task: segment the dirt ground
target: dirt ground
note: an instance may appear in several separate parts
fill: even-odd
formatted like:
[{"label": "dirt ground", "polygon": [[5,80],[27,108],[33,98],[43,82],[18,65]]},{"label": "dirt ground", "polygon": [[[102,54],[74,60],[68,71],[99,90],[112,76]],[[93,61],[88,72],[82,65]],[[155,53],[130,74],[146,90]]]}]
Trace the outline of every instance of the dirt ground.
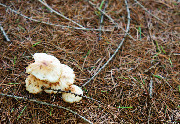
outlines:
[{"label": "dirt ground", "polygon": [[[8,124],[21,123],[27,123],[38,124],[49,123],[53,124],[60,123],[88,123],[79,116],[77,114],[81,115],[93,123],[168,123],[176,123],[180,122],[180,59],[180,3],[174,0],[139,0],[139,3],[133,0],[128,0],[128,5],[127,7],[124,0],[93,0],[89,2],[85,0],[46,0],[45,2],[52,8],[71,20],[68,20],[58,15],[37,0],[0,0],[0,24],[4,31],[0,31],[0,122]],[[81,86],[93,76],[110,58],[124,38],[128,20],[127,15],[130,14],[130,20],[129,35],[126,36],[122,46],[115,56],[95,78],[82,88],[85,96],[101,101],[101,103],[88,99],[83,98],[79,103],[70,104],[63,101],[60,94],[46,94],[45,92],[37,94],[30,94],[25,87],[25,80],[28,74],[25,73],[26,67],[35,60],[31,57],[35,53],[47,53],[53,55],[59,59],[61,63],[68,65],[74,70],[76,77],[74,84]],[[29,99],[45,102],[68,108],[78,113],[76,114],[72,113],[63,109],[30,101]],[[29,100],[24,100],[1,95],[6,94],[26,98]],[[102,14],[97,8],[106,12],[112,19],[111,21],[107,16]],[[101,29],[104,31],[94,30],[89,29]],[[130,13],[126,10],[128,6]],[[35,19],[41,21],[36,23]],[[3,5],[5,5],[11,8],[7,8]],[[72,20],[77,22],[73,24]],[[49,25],[49,23],[56,25]],[[63,25],[63,27],[57,25]]]}]

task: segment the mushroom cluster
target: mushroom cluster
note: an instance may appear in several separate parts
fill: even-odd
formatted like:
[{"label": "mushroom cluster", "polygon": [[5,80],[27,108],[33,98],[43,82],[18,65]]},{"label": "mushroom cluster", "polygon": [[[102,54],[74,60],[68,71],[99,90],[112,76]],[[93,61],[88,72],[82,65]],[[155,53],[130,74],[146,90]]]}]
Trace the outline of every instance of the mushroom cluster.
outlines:
[{"label": "mushroom cluster", "polygon": [[83,92],[81,88],[75,85],[73,85],[75,77],[74,71],[68,66],[60,63],[60,61],[55,57],[51,55],[49,55],[45,53],[36,53],[32,56],[35,60],[35,62],[30,64],[26,69],[26,73],[28,73],[29,74],[25,81],[26,83],[26,90],[30,93],[36,94],[39,93],[44,90],[47,93],[56,93],[58,92],[53,90],[55,90],[70,91],[76,94],[66,93],[62,92],[62,97],[65,102],[73,103],[74,102],[78,102],[83,98],[75,95],[75,94],[82,95],[83,95]]}]

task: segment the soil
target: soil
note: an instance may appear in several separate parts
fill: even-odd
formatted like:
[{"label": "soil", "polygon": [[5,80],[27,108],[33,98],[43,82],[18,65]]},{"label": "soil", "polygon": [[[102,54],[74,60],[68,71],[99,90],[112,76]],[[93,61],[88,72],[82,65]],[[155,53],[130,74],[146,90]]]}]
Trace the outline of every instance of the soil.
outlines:
[{"label": "soil", "polygon": [[[180,122],[180,107],[179,103],[180,89],[180,34],[180,19],[179,12],[180,3],[174,0],[140,0],[138,1],[143,7],[133,0],[128,0],[128,7],[130,10],[130,22],[129,35],[125,36],[125,30],[127,29],[128,15],[127,7],[124,0],[101,0],[93,0],[94,7],[85,0],[44,0],[52,9],[62,14],[77,23],[70,21],[56,14],[37,0],[0,0],[0,23],[5,33],[0,32],[0,94],[7,94],[40,101],[65,107],[74,111],[94,123],[169,123],[176,123]],[[84,98],[78,103],[69,104],[63,101],[61,94],[47,94],[44,92],[37,94],[30,94],[25,87],[25,80],[27,76],[26,67],[35,60],[31,57],[35,53],[45,53],[50,54],[58,58],[60,62],[69,66],[74,70],[76,77],[74,84],[81,86],[85,83],[108,61],[123,39],[126,38],[120,49],[108,64],[100,72],[95,78],[82,88],[85,95],[102,102],[100,103],[92,100]],[[88,123],[77,115],[63,109],[30,101],[0,95],[0,122],[8,124],[21,123],[43,124],[46,123],[56,124],[61,123]],[[114,23],[106,16],[101,13],[97,8],[102,10],[114,20]],[[87,30],[79,27],[76,23],[86,28]],[[91,30],[89,29],[101,29],[104,31]],[[56,26],[47,24],[47,23],[56,24]],[[3,7],[8,5],[11,9]],[[41,22],[37,22],[31,19],[39,20]],[[11,41],[6,41],[8,37]],[[67,26],[62,28],[60,25]],[[27,15],[30,19],[24,17]]]}]

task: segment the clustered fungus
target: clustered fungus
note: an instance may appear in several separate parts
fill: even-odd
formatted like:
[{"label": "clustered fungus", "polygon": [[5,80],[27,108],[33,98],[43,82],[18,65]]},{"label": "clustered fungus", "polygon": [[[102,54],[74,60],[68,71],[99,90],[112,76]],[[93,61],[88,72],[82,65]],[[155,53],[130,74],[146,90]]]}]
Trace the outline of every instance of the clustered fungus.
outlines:
[{"label": "clustered fungus", "polygon": [[[51,55],[49,55],[45,53],[36,53],[32,56],[35,60],[35,62],[30,64],[26,69],[26,73],[28,73],[29,74],[26,80],[25,79],[26,85],[26,90],[30,93],[36,94],[42,92],[43,90],[47,93],[57,93],[57,90],[67,91],[71,91],[72,93],[68,93],[62,92],[62,97],[65,102],[73,103],[74,102],[78,102],[83,98],[75,95],[76,94],[80,95],[83,95],[83,92],[81,88],[75,85],[73,85],[75,77],[74,71],[68,66],[60,63],[60,61],[55,57]],[[76,93],[75,94],[71,94],[74,93]]]},{"label": "clustered fungus", "polygon": [[[63,93],[62,95],[62,99],[67,102],[71,103],[76,102],[78,102],[83,98],[70,93]],[[83,92],[80,87],[79,87],[75,85],[70,85],[69,88],[69,90],[73,93],[80,95],[83,95]]]}]

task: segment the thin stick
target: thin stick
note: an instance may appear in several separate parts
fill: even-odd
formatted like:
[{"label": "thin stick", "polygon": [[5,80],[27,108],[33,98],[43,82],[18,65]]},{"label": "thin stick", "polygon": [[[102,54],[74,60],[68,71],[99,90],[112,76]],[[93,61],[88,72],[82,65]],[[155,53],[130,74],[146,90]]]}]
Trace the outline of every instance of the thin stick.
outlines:
[{"label": "thin stick", "polygon": [[126,7],[128,15],[127,19],[128,17],[128,22],[126,28],[127,26],[124,37],[122,40],[113,54],[108,60],[96,73],[97,74],[95,74],[84,84],[81,86],[83,87],[89,83],[92,79],[94,79],[95,76],[98,75],[101,70],[110,62],[119,50],[123,44],[128,33],[130,25],[130,12],[127,1],[125,0]]},{"label": "thin stick", "polygon": [[10,40],[7,35],[6,33],[0,23],[0,28],[6,40],[6,41],[10,41]]},{"label": "thin stick", "polygon": [[73,93],[70,91],[64,91],[60,89],[56,89],[46,88],[48,89],[44,88],[42,89],[45,90],[50,90],[57,91],[59,93],[70,93],[76,96],[82,97],[88,99],[90,99],[97,102],[101,104],[104,104],[102,102],[97,100],[90,97],[88,97],[84,95]]},{"label": "thin stick", "polygon": [[152,76],[149,84],[149,93],[151,99],[152,97],[152,93],[153,85],[153,81]]},{"label": "thin stick", "polygon": [[[100,24],[100,25],[99,29],[102,30],[102,27],[104,18],[104,14],[101,13]],[[103,10],[104,12],[108,4],[108,1],[106,0],[105,2],[105,6]],[[99,35],[99,40],[101,40],[101,38],[102,32],[100,30]]]},{"label": "thin stick", "polygon": [[136,0],[134,0],[138,5],[142,7],[145,11],[158,20],[164,24],[168,26],[169,26],[167,23],[162,20],[151,13],[140,3]]},{"label": "thin stick", "polygon": [[52,104],[45,102],[40,101],[33,99],[31,99],[23,97],[12,95],[11,95],[0,93],[1,96],[4,96],[13,98],[17,99],[21,99],[25,101],[29,101],[44,105],[55,107],[62,109],[63,109],[72,113],[79,116],[81,118],[87,122],[91,124],[93,124],[91,121],[80,115],[76,112],[71,110],[71,109],[66,108],[58,105]]},{"label": "thin stick", "polygon": [[[105,12],[100,9],[101,8],[96,7],[96,5],[92,3],[92,2],[88,0],[84,0],[86,3],[86,1],[92,6],[106,16],[115,26],[115,27],[120,28],[125,32],[127,31],[123,28],[118,26],[118,23],[115,22],[111,17],[112,16],[110,16]],[[135,41],[137,40],[135,39],[134,39],[128,32],[127,34],[128,36]]]},{"label": "thin stick", "polygon": [[70,19],[63,15],[59,12],[58,12],[53,9],[47,4],[41,0],[37,0],[41,3],[53,12],[58,15],[62,17],[75,24],[79,26],[80,27],[85,29],[86,28],[76,22]]},{"label": "thin stick", "polygon": [[55,24],[50,23],[38,20],[34,19],[31,18],[24,15],[20,13],[15,10],[11,9],[10,7],[5,5],[1,3],[0,4],[0,5],[8,9],[18,15],[22,16],[22,17],[30,20],[35,22],[44,24],[48,25],[53,26],[64,28],[67,28],[79,30],[94,31],[101,31],[110,32],[113,30],[105,29],[101,29],[103,30],[98,29],[88,28],[84,28],[76,27],[66,26]]},{"label": "thin stick", "polygon": [[92,2],[88,0],[83,0],[86,1],[95,8],[107,17],[112,23],[116,25],[117,23],[107,14],[102,10],[100,8],[96,7],[96,5],[92,3]]},{"label": "thin stick", "polygon": [[151,114],[151,108],[150,106],[148,117],[148,124],[150,124]]}]

